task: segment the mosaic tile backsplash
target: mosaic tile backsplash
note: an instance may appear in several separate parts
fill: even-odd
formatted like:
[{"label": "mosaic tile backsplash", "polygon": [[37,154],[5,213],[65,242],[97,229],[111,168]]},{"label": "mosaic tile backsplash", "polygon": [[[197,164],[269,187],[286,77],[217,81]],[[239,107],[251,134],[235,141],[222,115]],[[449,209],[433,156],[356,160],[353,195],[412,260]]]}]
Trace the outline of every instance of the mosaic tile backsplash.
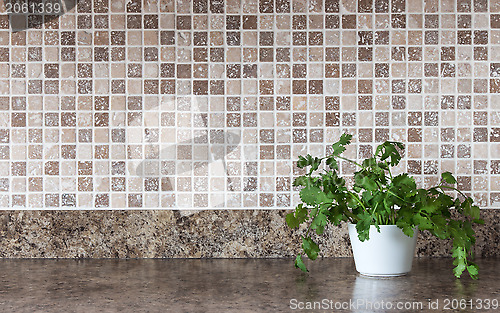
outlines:
[{"label": "mosaic tile backsplash", "polygon": [[[54,209],[93,208],[290,208],[299,200],[290,182],[301,172],[294,164],[299,154],[324,155],[344,131],[355,135],[355,144],[346,151],[347,157],[362,158],[371,154],[377,144],[387,140],[403,141],[406,146],[406,157],[397,170],[410,172],[424,187],[437,183],[440,172],[451,171],[457,175],[459,188],[473,195],[482,208],[499,208],[500,200],[500,1],[478,0],[358,0],[257,0],[160,0],[84,0],[67,6],[68,12],[60,16],[40,15],[8,15],[5,4],[0,6],[0,208]],[[342,171],[348,174],[354,169],[344,164]]]}]

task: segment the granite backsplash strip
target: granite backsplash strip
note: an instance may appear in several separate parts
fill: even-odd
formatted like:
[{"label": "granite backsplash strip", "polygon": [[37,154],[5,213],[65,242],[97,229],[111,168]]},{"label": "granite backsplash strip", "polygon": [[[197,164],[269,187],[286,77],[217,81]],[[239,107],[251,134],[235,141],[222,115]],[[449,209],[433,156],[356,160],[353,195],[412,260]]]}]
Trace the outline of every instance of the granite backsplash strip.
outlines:
[{"label": "granite backsplash strip", "polygon": [[[127,0],[65,0],[65,15],[11,15],[0,0],[0,209],[116,209],[291,208],[297,203],[297,194],[290,182],[301,172],[294,161],[302,154],[324,155],[344,131],[355,135],[354,144],[345,153],[350,159],[370,156],[377,144],[388,139],[405,142],[406,156],[396,172],[409,171],[423,187],[435,184],[441,172],[450,171],[457,175],[459,188],[472,195],[483,209],[500,206],[500,1],[472,0]],[[342,165],[343,174],[352,173],[352,168]]]},{"label": "granite backsplash strip", "polygon": [[[7,258],[265,258],[290,257],[299,251],[300,231],[292,231],[285,225],[284,218],[287,210],[226,210],[222,211],[206,210],[202,211],[154,210],[136,211],[0,211],[0,257]],[[500,239],[500,210],[482,210],[481,214],[486,224],[475,228],[478,238],[475,250],[477,257],[499,256],[498,243]],[[319,241],[324,257],[343,257],[351,255],[347,228],[345,224],[341,227],[330,227]],[[450,242],[438,241],[425,232],[420,232],[417,247],[417,256],[450,256]]]}]

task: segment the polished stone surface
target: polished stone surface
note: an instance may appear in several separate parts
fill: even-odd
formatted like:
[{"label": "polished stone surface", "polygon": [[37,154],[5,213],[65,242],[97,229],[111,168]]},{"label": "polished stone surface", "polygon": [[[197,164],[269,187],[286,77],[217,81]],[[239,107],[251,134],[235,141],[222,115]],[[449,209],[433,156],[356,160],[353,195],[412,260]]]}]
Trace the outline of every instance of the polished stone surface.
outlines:
[{"label": "polished stone surface", "polygon": [[[180,211],[152,210],[122,211],[0,211],[0,257],[7,258],[266,258],[291,257],[300,250],[300,236],[304,230],[290,230],[285,223],[286,210],[231,210]],[[486,225],[476,225],[478,239],[474,250],[478,257],[500,256],[498,245],[500,241],[500,210],[483,209],[481,213]],[[322,250],[321,255],[327,257],[344,257],[352,255],[346,225],[339,227],[328,227],[324,235],[318,241]],[[450,256],[450,242],[438,241],[427,233],[420,232],[417,247],[417,256]]]},{"label": "polished stone surface", "polygon": [[[443,312],[447,300],[453,309],[453,299],[465,299],[467,308],[459,312],[495,312],[490,302],[490,310],[478,309],[480,300],[485,307],[487,299],[499,301],[500,259],[491,258],[476,260],[480,267],[480,280],[474,281],[465,276],[459,280],[454,279],[451,270],[451,258],[427,258],[415,259],[413,270],[408,276],[385,279],[373,279],[360,276],[356,273],[352,258],[326,258],[307,263],[311,271],[305,274],[294,268],[291,259],[163,259],[99,260],[95,259],[75,260],[56,260],[44,259],[24,260],[0,259],[0,312],[210,312],[290,312],[294,306],[313,304],[316,300],[335,310],[305,310],[307,312],[392,312],[386,309],[376,310],[378,305],[413,305],[415,309],[397,310],[393,312]],[[336,310],[334,306],[350,305],[346,310]],[[438,304],[437,309],[429,309],[429,303]],[[417,306],[422,302],[422,309]]]}]

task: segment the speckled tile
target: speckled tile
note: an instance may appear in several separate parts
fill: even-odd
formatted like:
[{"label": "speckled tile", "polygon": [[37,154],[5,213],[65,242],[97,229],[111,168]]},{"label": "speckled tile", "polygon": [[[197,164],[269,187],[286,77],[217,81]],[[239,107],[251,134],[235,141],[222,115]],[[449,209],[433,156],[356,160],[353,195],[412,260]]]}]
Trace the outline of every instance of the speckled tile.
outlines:
[{"label": "speckled tile", "polygon": [[[472,196],[483,209],[500,207],[500,121],[498,117],[500,97],[500,10],[496,1],[288,0],[198,0],[166,1],[85,0],[65,2],[64,11],[44,16],[0,13],[0,209],[59,210],[86,209],[162,209],[265,208],[288,209],[299,203],[297,190],[281,186],[301,172],[295,167],[298,154],[324,155],[344,131],[355,136],[348,157],[360,159],[371,155],[376,145],[386,140],[402,141],[406,147],[406,158],[396,172],[408,171],[427,187],[444,171],[452,171],[462,183],[458,187]],[[256,166],[251,175],[243,169]],[[79,170],[82,161],[87,170]]]}]

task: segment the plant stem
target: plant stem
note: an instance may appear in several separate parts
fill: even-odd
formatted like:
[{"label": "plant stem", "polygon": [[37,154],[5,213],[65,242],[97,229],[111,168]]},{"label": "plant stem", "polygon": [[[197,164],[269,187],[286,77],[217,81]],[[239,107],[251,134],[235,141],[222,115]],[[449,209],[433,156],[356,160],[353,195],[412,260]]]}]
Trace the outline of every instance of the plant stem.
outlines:
[{"label": "plant stem", "polygon": [[435,187],[437,188],[444,189],[444,188],[456,191],[465,198],[467,198],[467,197],[463,192],[458,189],[454,187],[443,185],[439,185]]},{"label": "plant stem", "polygon": [[359,221],[359,218],[347,209],[344,212],[346,216],[350,217],[353,221],[353,222],[355,221]]},{"label": "plant stem", "polygon": [[335,157],[346,161],[347,161],[360,167],[362,168],[364,167],[360,164],[352,160],[339,156]]}]

